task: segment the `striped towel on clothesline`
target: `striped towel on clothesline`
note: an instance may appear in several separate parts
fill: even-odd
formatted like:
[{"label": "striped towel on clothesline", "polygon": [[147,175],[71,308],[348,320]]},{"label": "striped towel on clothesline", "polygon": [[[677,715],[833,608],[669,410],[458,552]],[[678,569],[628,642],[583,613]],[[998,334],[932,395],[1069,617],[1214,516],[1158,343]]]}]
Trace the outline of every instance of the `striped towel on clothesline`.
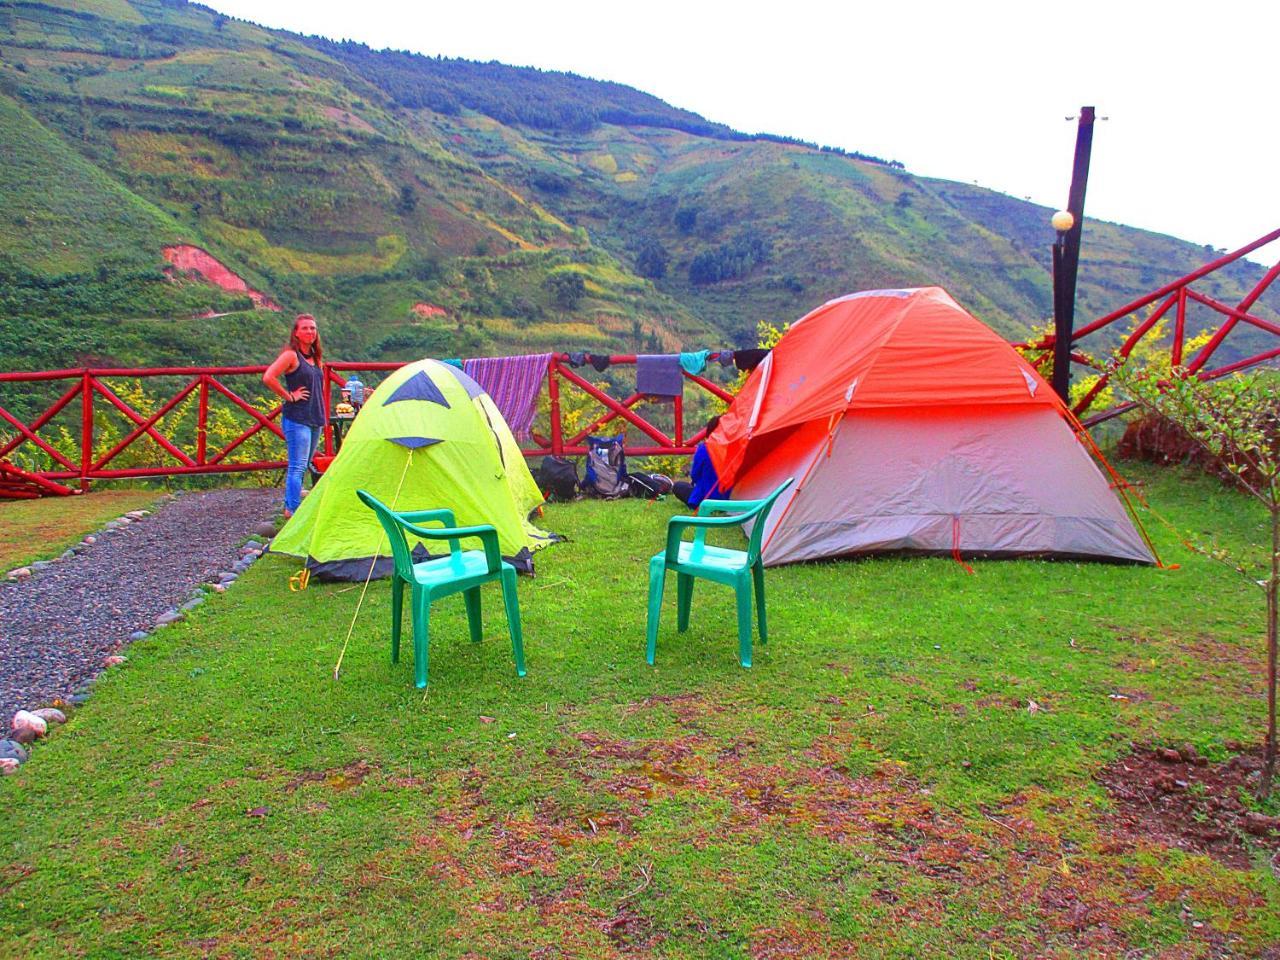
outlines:
[{"label": "striped towel on clothesline", "polygon": [[464,360],[463,370],[486,391],[499,409],[515,437],[519,440],[528,438],[536,411],[538,397],[547,375],[551,353],[544,354],[472,359]]}]

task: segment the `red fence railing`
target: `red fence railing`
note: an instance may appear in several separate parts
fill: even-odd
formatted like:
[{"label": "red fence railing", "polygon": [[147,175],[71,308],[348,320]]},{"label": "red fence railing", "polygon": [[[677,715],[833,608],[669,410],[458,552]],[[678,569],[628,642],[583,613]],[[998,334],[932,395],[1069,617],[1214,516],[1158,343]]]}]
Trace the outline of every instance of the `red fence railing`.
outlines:
[{"label": "red fence railing", "polygon": [[[282,469],[285,465],[283,435],[278,422],[282,407],[273,396],[266,400],[238,383],[246,378],[259,395],[265,366],[229,367],[89,368],[33,372],[0,372],[0,498],[86,491],[93,481]],[[638,404],[655,399],[633,391],[620,399],[573,370],[566,354],[552,354],[546,384],[550,412],[545,432],[534,431],[523,451],[526,456],[583,454],[587,435],[616,422],[639,431],[645,441],[625,447],[628,455],[690,454],[703,435],[701,428],[691,435],[685,426],[686,397],[670,398],[670,429],[639,412]],[[562,399],[566,390],[580,390],[601,412],[567,436]],[[401,363],[338,362],[324,364],[325,381],[334,388],[345,382],[344,373],[395,371]],[[13,411],[12,395],[39,387],[57,389],[57,396],[26,418]],[[684,372],[685,382],[726,403],[733,393],[709,378]],[[121,381],[142,383],[147,405],[121,397]],[[635,366],[635,355],[609,356],[611,367]],[[102,425],[113,416],[113,441],[102,442]],[[324,443],[325,453],[334,453],[333,429],[327,428]],[[187,407],[194,402],[195,421],[186,420]],[[331,409],[333,389],[326,390],[326,410]],[[246,455],[247,445],[255,441],[256,454]],[[58,436],[44,436],[40,431],[57,429]]]},{"label": "red fence railing", "polygon": [[[234,367],[92,368],[0,374],[0,498],[86,491],[92,481],[279,469],[285,466],[279,403],[231,385],[247,377],[257,392],[265,366]],[[1124,358],[1172,312],[1175,325],[1168,345],[1170,363],[1208,380],[1280,358],[1280,325],[1253,313],[1256,304],[1280,274],[1278,261],[1235,307],[1224,303],[1193,285],[1280,237],[1280,228],[1074,331],[1072,360],[1097,370],[1099,378],[1073,408],[1083,418],[1110,381],[1106,363],[1074,347],[1082,340],[1129,317],[1134,324],[1118,350]],[[523,450],[526,456],[584,454],[586,436],[607,427],[633,428],[643,439],[626,445],[628,455],[690,454],[703,435],[701,428],[690,433],[685,422],[689,404],[683,395],[661,403],[662,423],[638,409],[655,399],[632,390],[619,398],[570,367],[568,354],[552,354],[546,382],[548,413],[545,431],[535,431]],[[1242,324],[1271,337],[1263,348],[1215,367],[1210,363],[1228,335]],[[340,385],[344,373],[392,371],[400,363],[342,362],[325,364],[326,383]],[[1184,356],[1191,309],[1217,319],[1203,327],[1211,336],[1190,358]],[[732,400],[732,391],[708,377],[685,373],[686,384],[719,401]],[[566,426],[565,400],[574,391],[599,413]],[[144,405],[121,396],[120,380],[157,384]],[[1053,335],[1024,346],[1042,368],[1052,357]],[[1083,420],[1088,427],[1125,412],[1129,405],[1119,404]],[[125,423],[106,444],[97,432],[109,415]],[[17,404],[12,398],[23,389],[47,393],[51,400]],[[635,365],[635,355],[613,355],[609,367]],[[330,428],[325,436],[325,453],[334,453],[334,437]],[[194,399],[194,423],[183,419]],[[14,410],[38,408],[25,417]],[[326,392],[326,407],[332,402],[332,389]],[[41,435],[56,428],[58,436]]]},{"label": "red fence railing", "polygon": [[[1073,412],[1090,427],[1132,409],[1132,403],[1118,403],[1105,410],[1088,415],[1095,401],[1110,383],[1109,358],[1097,358],[1075,347],[1088,337],[1127,319],[1134,325],[1116,352],[1125,359],[1173,310],[1174,328],[1168,346],[1170,366],[1179,366],[1202,379],[1215,379],[1280,357],[1280,325],[1250,312],[1280,274],[1280,261],[1270,268],[1238,304],[1230,306],[1195,288],[1195,284],[1279,238],[1280,228],[1239,249],[1214,260],[1194,271],[1073,331],[1071,360],[1097,371],[1099,376],[1090,389],[1073,404]],[[1268,335],[1268,346],[1216,367],[1210,363],[1228,335],[1242,323]],[[1200,324],[1210,337],[1190,358],[1183,356],[1188,338],[1188,318],[1191,305],[1198,305],[1211,322]],[[1052,360],[1055,336],[1050,334],[1034,343],[1019,345],[1038,352],[1032,361],[1041,370]],[[1139,320],[1140,311],[1151,310]]]}]

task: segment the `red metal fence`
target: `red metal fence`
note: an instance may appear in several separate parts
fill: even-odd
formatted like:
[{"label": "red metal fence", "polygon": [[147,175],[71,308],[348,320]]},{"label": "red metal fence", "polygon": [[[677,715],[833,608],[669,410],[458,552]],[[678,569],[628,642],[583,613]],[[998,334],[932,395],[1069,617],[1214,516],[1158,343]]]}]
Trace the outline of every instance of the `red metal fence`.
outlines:
[{"label": "red metal fence", "polygon": [[[92,481],[277,469],[285,467],[279,403],[229,385],[248,377],[251,388],[261,394],[260,379],[265,367],[234,367],[109,369],[92,368],[23,373],[0,373],[0,497],[22,497],[85,491]],[[1133,326],[1118,349],[1124,358],[1172,312],[1175,324],[1168,347],[1170,363],[1206,379],[1219,377],[1280,357],[1280,340],[1269,340],[1264,348],[1216,367],[1210,364],[1228,334],[1241,325],[1280,338],[1280,325],[1250,312],[1280,274],[1278,261],[1236,306],[1226,304],[1192,286],[1280,237],[1280,228],[1074,331],[1072,360],[1099,372],[1099,378],[1074,406],[1077,416],[1085,417],[1110,380],[1105,361],[1076,348],[1081,341],[1129,317]],[[545,432],[534,432],[525,456],[585,454],[585,437],[605,427],[635,428],[643,439],[626,447],[630,455],[690,454],[703,435],[701,428],[690,433],[686,425],[687,397],[676,397],[660,407],[665,428],[637,408],[654,399],[633,390],[620,399],[572,368],[567,354],[552,355],[546,385],[549,410]],[[400,363],[326,363],[326,383],[341,385],[344,373],[391,371]],[[1190,358],[1184,356],[1191,309],[1214,319],[1207,327],[1210,337]],[[20,417],[11,398],[25,389],[58,394],[35,414]],[[574,390],[600,413],[566,428],[565,400]],[[685,380],[710,397],[726,402],[732,399],[731,390],[707,377],[685,373]],[[121,396],[121,381],[153,384],[145,411]],[[1052,360],[1053,334],[1025,346],[1041,369]],[[103,443],[95,425],[107,425],[107,415],[126,423],[115,442]],[[1122,413],[1129,405],[1119,404],[1084,419],[1089,427]],[[171,425],[193,400],[195,421]],[[635,365],[635,355],[609,356],[610,366]],[[332,429],[326,431],[325,453],[334,452]],[[41,434],[42,430],[59,432],[56,438]],[[160,462],[139,462],[149,456]]]},{"label": "red metal fence", "polygon": [[[90,368],[34,372],[0,372],[0,431],[12,434],[0,444],[0,497],[24,497],[85,491],[93,481],[279,469],[285,466],[279,404],[272,396],[268,404],[259,397],[264,366],[236,367]],[[690,454],[703,435],[701,428],[690,434],[685,425],[686,397],[670,398],[670,433],[636,409],[641,402],[653,399],[633,391],[621,400],[569,367],[567,354],[552,354],[546,384],[549,401],[548,436],[536,431],[522,452],[527,456],[584,454],[586,436],[611,424],[635,428],[645,439],[626,448],[629,455]],[[602,412],[567,436],[562,401],[566,390],[580,391]],[[57,385],[59,395],[31,417],[18,416],[4,395]],[[344,374],[393,371],[400,363],[339,362],[324,364],[324,376],[331,387],[345,383]],[[685,373],[685,380],[713,397],[728,403],[733,393],[704,376]],[[145,409],[121,397],[120,381],[141,383],[149,401]],[[116,441],[105,446],[98,435],[107,415],[124,421],[124,430]],[[237,428],[225,429],[214,437],[215,404],[240,419]],[[195,419],[178,430],[165,423],[195,399]],[[127,450],[135,454],[142,445],[161,462],[121,464]],[[256,438],[258,450],[269,445],[271,455],[246,456],[242,451]],[[609,356],[611,366],[635,366],[635,355]],[[325,435],[325,453],[335,451],[332,428]],[[58,437],[42,436],[40,431],[57,429]],[[325,397],[326,410],[332,402],[332,388]]]},{"label": "red metal fence", "polygon": [[[1073,331],[1071,360],[1100,374],[1088,391],[1073,404],[1074,413],[1091,427],[1133,408],[1131,403],[1120,403],[1089,415],[1093,404],[1109,384],[1108,356],[1098,357],[1076,348],[1084,339],[1127,319],[1133,325],[1117,351],[1121,357],[1128,358],[1141,341],[1159,327],[1160,322],[1173,310],[1175,326],[1168,346],[1170,366],[1179,366],[1202,379],[1218,378],[1280,357],[1280,338],[1280,325],[1249,312],[1280,274],[1280,261],[1271,267],[1239,303],[1232,307],[1192,286],[1279,238],[1280,228],[1239,249],[1216,259],[1194,271]],[[1270,335],[1270,345],[1230,362],[1213,367],[1211,361],[1227,336],[1242,323]],[[1210,337],[1190,358],[1183,356],[1187,340],[1189,306],[1198,305],[1211,321],[1200,324]],[[1033,352],[1033,363],[1042,370],[1052,361],[1055,336],[1051,334],[1031,344],[1020,344]]]}]

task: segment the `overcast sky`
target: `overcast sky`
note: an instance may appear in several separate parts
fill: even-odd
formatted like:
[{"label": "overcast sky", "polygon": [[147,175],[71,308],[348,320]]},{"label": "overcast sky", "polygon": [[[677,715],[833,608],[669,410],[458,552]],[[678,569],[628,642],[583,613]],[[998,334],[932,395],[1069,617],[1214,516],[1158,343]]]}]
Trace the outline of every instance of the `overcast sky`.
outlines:
[{"label": "overcast sky", "polygon": [[[384,47],[566,71],[624,83],[743,131],[782,134],[902,161],[912,173],[979,184],[1053,207],[1065,207],[1075,139],[1078,108],[1087,103],[1108,119],[1097,124],[1085,214],[1232,250],[1280,226],[1279,2],[1096,2],[845,3],[634,0],[628,3],[486,0],[410,6],[388,0],[211,0],[214,9],[264,25]],[[1280,258],[1280,240],[1253,257],[1269,264]]]}]

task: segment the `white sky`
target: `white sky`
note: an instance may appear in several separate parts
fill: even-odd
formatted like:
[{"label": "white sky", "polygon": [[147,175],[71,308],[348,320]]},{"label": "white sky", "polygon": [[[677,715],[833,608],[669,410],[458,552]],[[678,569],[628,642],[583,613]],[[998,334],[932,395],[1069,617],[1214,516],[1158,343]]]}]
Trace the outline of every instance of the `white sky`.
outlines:
[{"label": "white sky", "polygon": [[[1280,226],[1280,128],[1276,61],[1280,53],[1280,2],[1091,0],[1056,3],[1010,2],[819,3],[807,0],[774,3],[650,0],[610,3],[599,0],[477,0],[415,6],[389,0],[211,0],[213,8],[262,25],[417,52],[562,70],[630,85],[739,130],[781,134],[902,161],[912,173],[978,184],[1053,207],[1066,206],[1077,123],[1065,121],[1087,103],[1108,119],[1096,125],[1085,216],[1120,222],[1231,250]],[[1253,256],[1269,264],[1280,258],[1278,241]]]}]

